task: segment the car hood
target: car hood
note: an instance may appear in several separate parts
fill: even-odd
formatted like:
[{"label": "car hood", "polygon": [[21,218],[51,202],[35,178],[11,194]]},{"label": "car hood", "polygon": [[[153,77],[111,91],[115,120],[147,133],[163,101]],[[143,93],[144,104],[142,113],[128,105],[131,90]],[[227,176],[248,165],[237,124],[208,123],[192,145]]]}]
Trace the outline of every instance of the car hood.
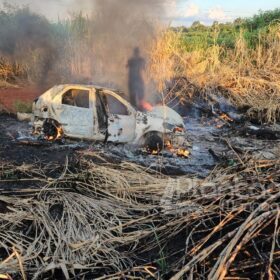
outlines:
[{"label": "car hood", "polygon": [[147,113],[146,114],[150,117],[155,118],[159,118],[164,120],[164,123],[166,123],[182,127],[184,127],[184,121],[182,117],[175,111],[169,107],[167,106],[155,106],[153,110]]}]

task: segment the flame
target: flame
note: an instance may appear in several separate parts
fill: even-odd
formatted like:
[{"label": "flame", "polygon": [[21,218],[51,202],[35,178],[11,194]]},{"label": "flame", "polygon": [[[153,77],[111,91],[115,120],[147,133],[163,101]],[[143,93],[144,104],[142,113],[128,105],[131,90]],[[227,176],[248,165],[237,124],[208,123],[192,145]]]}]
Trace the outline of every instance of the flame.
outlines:
[{"label": "flame", "polygon": [[[166,149],[168,150],[172,153],[178,156],[178,157],[187,158],[190,156],[190,151],[187,151],[189,150],[183,148],[175,149],[173,147],[170,141],[166,141],[165,146]],[[157,149],[153,150],[148,150],[148,152],[152,155],[159,155],[159,150],[155,150]]]},{"label": "flame", "polygon": [[165,147],[171,152],[174,154],[175,154],[179,157],[183,157],[188,158],[190,154],[190,153],[187,149],[181,148],[177,149],[177,150],[173,148],[172,144],[170,140],[167,140],[165,143]]},{"label": "flame", "polygon": [[[222,115],[218,115],[216,119],[215,118],[215,122],[218,124],[216,124],[216,128],[220,129],[221,128],[222,128],[227,124],[230,122],[231,122],[235,121],[225,113],[220,114]],[[222,120],[222,124],[221,122]]]},{"label": "flame", "polygon": [[159,153],[159,151],[157,150],[152,150],[151,153],[151,155],[158,155]]},{"label": "flame", "polygon": [[63,129],[60,127],[58,127],[57,130],[57,138],[55,139],[61,139],[63,136]]},{"label": "flame", "polygon": [[142,109],[144,109],[146,111],[152,111],[154,107],[148,102],[146,101],[142,101],[140,105]]},{"label": "flame", "polygon": [[190,154],[190,152],[188,150],[184,149],[178,149],[177,152],[177,156],[182,157],[188,158]]},{"label": "flame", "polygon": [[174,127],[174,132],[184,132],[184,128],[182,127],[176,127],[175,129]]},{"label": "flame", "polygon": [[61,139],[62,139],[64,134],[63,133],[63,129],[60,127],[56,127],[56,136],[51,135],[51,136],[46,135],[45,138],[47,141],[55,141]]},{"label": "flame", "polygon": [[233,119],[228,116],[228,115],[224,113],[220,115],[219,118],[226,121],[233,122]]}]

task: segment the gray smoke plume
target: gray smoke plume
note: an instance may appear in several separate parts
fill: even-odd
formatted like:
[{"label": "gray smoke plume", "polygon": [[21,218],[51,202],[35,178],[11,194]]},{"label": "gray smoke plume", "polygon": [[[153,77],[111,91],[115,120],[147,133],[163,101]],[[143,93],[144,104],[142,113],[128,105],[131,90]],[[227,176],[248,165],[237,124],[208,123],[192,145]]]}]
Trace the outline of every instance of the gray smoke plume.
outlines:
[{"label": "gray smoke plume", "polygon": [[8,60],[15,65],[14,69],[15,77],[13,78],[18,78],[26,72],[30,73],[26,79],[35,81],[40,84],[44,84],[58,56],[58,49],[53,34],[51,25],[47,19],[32,12],[27,8],[19,8],[8,5],[6,5],[0,14],[0,39],[0,58],[3,59]]},{"label": "gray smoke plume", "polygon": [[[27,4],[31,11],[23,9],[10,13],[14,19],[12,24],[7,23],[0,31],[2,39],[0,43],[0,52],[8,53],[19,61],[27,58],[31,65],[29,68],[34,70],[34,76],[41,72],[38,76],[40,83],[46,77],[51,75],[58,78],[61,72],[61,81],[74,82],[85,81],[118,88],[126,92],[134,88],[140,99],[144,93],[144,88],[150,87],[151,83],[145,75],[145,67],[148,63],[149,53],[152,42],[158,31],[165,25],[164,21],[166,6],[175,0],[50,0],[46,1],[30,0],[10,0],[8,5],[15,4],[20,6]],[[47,19],[54,23],[58,18],[62,21],[66,18],[72,21],[71,13],[79,14],[80,10],[87,19],[87,35],[81,37],[78,30],[75,34],[75,24],[70,25],[70,37],[65,33],[61,33],[59,25],[53,26]],[[26,53],[30,53],[30,57],[40,61],[40,68],[32,67],[32,61]],[[57,65],[72,69],[72,75],[68,75],[67,69],[58,69]],[[44,17],[36,16],[37,12]],[[0,0],[0,4],[8,1]]]},{"label": "gray smoke plume", "polygon": [[[148,64],[149,51],[154,38],[159,30],[165,24],[163,18],[164,18],[166,5],[169,1],[165,0],[97,0],[94,3],[92,16],[93,20],[92,30],[94,45],[93,52],[94,52],[92,73],[93,81],[99,83],[119,88],[127,92],[131,87],[135,88],[136,94],[139,93],[141,99],[145,88],[150,91],[150,84],[148,77],[137,77],[143,69],[144,60]],[[130,70],[135,73],[129,73]],[[140,63],[138,66],[137,61]]]}]

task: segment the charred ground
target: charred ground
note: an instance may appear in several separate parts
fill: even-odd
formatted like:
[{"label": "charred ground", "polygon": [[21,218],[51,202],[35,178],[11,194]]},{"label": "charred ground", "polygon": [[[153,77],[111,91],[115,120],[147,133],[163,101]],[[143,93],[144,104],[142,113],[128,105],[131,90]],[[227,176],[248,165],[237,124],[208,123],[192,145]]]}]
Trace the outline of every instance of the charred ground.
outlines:
[{"label": "charred ground", "polygon": [[190,174],[202,177],[206,177],[217,164],[234,164],[238,159],[238,153],[258,154],[259,158],[268,159],[273,159],[279,156],[278,152],[280,135],[280,126],[276,124],[268,126],[262,125],[257,126],[245,121],[228,121],[217,117],[216,115],[212,116],[200,112],[199,115],[193,114],[185,118],[187,132],[186,136],[191,154],[189,158],[180,158],[167,151],[163,151],[159,156],[150,155],[143,149],[128,145],[95,143],[87,141],[67,139],[65,143],[53,143],[45,141],[35,141],[31,138],[31,126],[26,122],[19,122],[14,114],[0,114],[0,127],[2,132],[0,139],[0,153],[1,161],[11,163],[17,165],[39,163],[43,165],[50,165],[55,164],[64,165],[66,161],[73,162],[84,156],[96,158],[96,154],[111,163],[127,161],[136,163],[170,175],[185,175]]},{"label": "charred ground", "polygon": [[[215,262],[222,264],[228,260],[219,258],[226,246],[236,241],[236,230],[244,228],[255,219],[260,227],[257,235],[247,233],[248,244],[243,244],[228,273],[232,277],[253,277],[258,280],[267,268],[273,242],[276,217],[276,207],[279,203],[277,196],[279,185],[279,126],[254,126],[247,122],[231,123],[215,116],[201,114],[186,118],[187,133],[191,154],[189,159],[178,158],[166,151],[156,157],[130,146],[67,140],[64,144],[42,142],[28,143],[29,124],[17,121],[15,116],[4,114],[0,116],[1,135],[0,144],[0,216],[10,220],[9,224],[0,224],[10,234],[2,233],[1,261],[18,254],[24,263],[23,271],[16,262],[0,262],[1,272],[19,279],[24,275],[30,278],[37,273],[43,279],[64,279],[85,276],[89,278],[110,277],[122,278],[139,277],[153,279],[178,279],[184,275],[211,275],[221,273],[215,269]],[[38,259],[27,249],[42,245]],[[276,253],[271,268],[276,269],[280,262]],[[271,201],[271,208],[267,209],[265,205],[266,201]],[[187,264],[193,262],[193,267],[190,272]],[[100,238],[95,239],[97,230]],[[214,252],[212,246],[218,246]],[[258,269],[253,269],[257,263]]]}]

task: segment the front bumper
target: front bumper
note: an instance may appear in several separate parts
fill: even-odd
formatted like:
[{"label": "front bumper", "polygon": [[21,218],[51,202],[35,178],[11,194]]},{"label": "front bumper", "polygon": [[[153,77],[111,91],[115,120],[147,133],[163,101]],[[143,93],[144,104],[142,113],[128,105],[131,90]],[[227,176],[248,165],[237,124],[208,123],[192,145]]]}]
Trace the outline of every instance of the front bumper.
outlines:
[{"label": "front bumper", "polygon": [[33,135],[42,135],[43,133],[43,127],[45,119],[43,118],[38,117],[33,115],[32,119],[32,123]]}]

